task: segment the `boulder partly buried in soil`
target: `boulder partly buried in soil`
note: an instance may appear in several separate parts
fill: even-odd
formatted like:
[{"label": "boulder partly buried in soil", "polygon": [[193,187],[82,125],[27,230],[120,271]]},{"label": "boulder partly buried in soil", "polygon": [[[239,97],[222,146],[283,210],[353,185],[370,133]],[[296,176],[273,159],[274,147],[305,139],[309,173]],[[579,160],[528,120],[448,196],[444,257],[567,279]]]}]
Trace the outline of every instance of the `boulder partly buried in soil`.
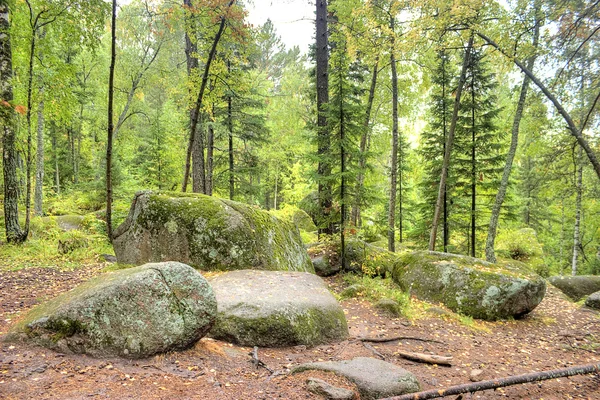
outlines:
[{"label": "boulder partly buried in soil", "polygon": [[586,299],[585,304],[588,307],[600,310],[600,291],[593,293]]},{"label": "boulder partly buried in soil", "polygon": [[25,317],[10,333],[9,339],[22,339],[63,352],[83,353],[95,356],[118,356],[130,358],[143,358],[156,354],[190,347],[208,332],[215,320],[217,308],[215,296],[208,282],[192,267],[176,262],[165,262],[145,265],[101,275],[52,300],[33,309]]},{"label": "boulder partly buried in soil", "polygon": [[442,303],[453,311],[479,319],[492,320],[519,317],[532,311],[541,301],[545,295],[546,284],[543,279],[532,272],[523,264],[516,261],[494,264],[479,259],[446,253],[428,252],[413,252],[399,255],[392,269],[392,278],[402,289],[424,300]]},{"label": "boulder partly buried in soil", "polygon": [[579,275],[577,276],[554,276],[549,278],[550,283],[556,287],[573,300],[578,301],[591,294],[600,291],[600,276],[590,275]]},{"label": "boulder partly buried in soil", "polygon": [[302,243],[298,229],[290,222],[283,221],[265,211],[241,203],[198,194],[170,193],[143,191],[136,194],[126,221],[115,230],[113,243],[117,260],[122,263],[138,264],[171,260],[185,263],[204,270],[232,270],[247,269],[303,271],[314,272],[314,268]]},{"label": "boulder partly buried in soil", "polygon": [[216,296],[218,305],[217,321],[210,333],[212,337],[246,346],[261,346],[268,347],[302,345],[314,345],[343,340],[349,335],[344,312],[321,278],[310,273],[273,271],[244,270],[228,272],[214,278],[210,281]]},{"label": "boulder partly buried in soil", "polygon": [[292,373],[296,373],[311,370],[329,371],[345,377],[356,384],[360,392],[361,399],[376,399],[395,396],[419,391],[420,387],[419,383],[415,376],[410,372],[393,364],[378,359],[363,357],[358,357],[351,360],[336,362],[318,362],[299,365],[292,370]]}]

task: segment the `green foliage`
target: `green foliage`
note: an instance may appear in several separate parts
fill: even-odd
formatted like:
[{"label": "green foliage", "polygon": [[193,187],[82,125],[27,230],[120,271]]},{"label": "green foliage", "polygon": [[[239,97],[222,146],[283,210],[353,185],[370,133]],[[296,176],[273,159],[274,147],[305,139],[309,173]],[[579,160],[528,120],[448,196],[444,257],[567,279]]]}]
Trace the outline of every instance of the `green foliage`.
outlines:
[{"label": "green foliage", "polygon": [[412,318],[411,302],[408,294],[401,291],[391,278],[371,277],[362,275],[346,274],[343,281],[349,286],[350,290],[342,292],[342,298],[364,297],[372,303],[376,303],[384,299],[388,299],[392,300],[397,304],[395,312],[396,316],[403,316],[408,318]]},{"label": "green foliage", "polygon": [[502,257],[509,258],[523,262],[541,276],[546,277],[550,276],[550,270],[544,260],[544,254],[542,245],[538,240],[536,232],[530,228],[525,228],[517,230],[512,230],[500,232],[497,239],[497,254]]}]

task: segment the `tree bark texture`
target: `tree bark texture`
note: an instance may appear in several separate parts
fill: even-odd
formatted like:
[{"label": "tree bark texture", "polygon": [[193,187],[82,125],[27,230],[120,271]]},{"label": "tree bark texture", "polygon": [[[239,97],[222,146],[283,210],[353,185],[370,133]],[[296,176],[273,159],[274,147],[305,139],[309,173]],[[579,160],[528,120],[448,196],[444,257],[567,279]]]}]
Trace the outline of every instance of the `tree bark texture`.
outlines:
[{"label": "tree bark texture", "polygon": [[[564,108],[561,103],[549,90],[522,62],[515,58],[510,57],[514,62],[534,83],[553,104],[558,112],[563,118],[567,124],[570,132],[576,139],[579,145],[583,148],[599,179],[600,179],[600,163],[594,151],[586,139],[583,135],[581,130],[577,128],[571,116]],[[506,56],[506,53],[491,39],[485,35],[479,32],[474,32],[476,34],[490,45]]]},{"label": "tree bark texture", "polygon": [[318,165],[318,194],[322,220],[319,223],[319,233],[329,234],[333,233],[332,224],[329,218],[333,202],[332,199],[332,190],[330,181],[331,169],[330,150],[331,144],[330,132],[327,125],[326,106],[329,102],[328,67],[329,58],[328,49],[328,40],[327,21],[328,13],[326,0],[316,0],[316,75],[317,97],[317,130],[318,154],[319,158]]},{"label": "tree bark texture", "polygon": [[[234,201],[235,189],[235,182],[234,159],[233,134],[232,97],[228,95],[227,99],[228,113],[227,125],[228,123],[228,144],[229,178],[229,199]],[[229,69],[229,62],[228,67]]]},{"label": "tree bark texture", "polygon": [[[520,124],[524,110],[528,89],[531,79],[525,74],[522,84],[519,98],[515,112],[511,133],[511,142],[501,180],[492,210],[485,247],[486,260],[493,263],[497,262],[495,254],[495,241],[497,233],[497,228],[502,205],[507,191],[510,176],[514,159],[518,145],[519,132]],[[533,52],[537,51],[539,39],[540,22],[538,14],[539,12],[539,3],[535,4],[535,22],[533,38]],[[536,59],[535,52],[527,61],[527,68],[532,72]]]},{"label": "tree bark texture", "polygon": [[425,400],[466,393],[470,393],[520,384],[577,375],[583,375],[600,372],[600,363],[596,363],[542,372],[536,372],[489,380],[468,384],[457,385],[444,389],[434,389],[426,391],[385,398],[379,400]]},{"label": "tree bark texture", "polygon": [[17,157],[15,143],[16,135],[14,117],[12,82],[13,74],[9,16],[10,12],[7,0],[0,0],[0,122],[2,126],[4,192],[4,207],[6,238],[8,243],[20,243],[25,239],[18,220],[18,189],[17,166]]},{"label": "tree bark texture", "polygon": [[107,114],[108,120],[106,158],[106,219],[108,239],[112,242],[113,237],[112,220],[112,200],[113,196],[112,179],[112,152],[114,127],[113,114],[114,74],[116,55],[116,18],[117,0],[112,0],[112,6],[111,29],[111,56],[109,70],[108,99],[108,110]]},{"label": "tree bark texture", "polygon": [[[182,188],[184,193],[187,189],[191,166],[192,149],[194,145],[199,116],[202,105],[204,94],[209,78],[210,67],[215,57],[217,46],[223,34],[226,24],[226,17],[224,14],[220,19],[219,29],[215,35],[205,66],[197,99],[191,113],[190,131],[189,136],[186,158]],[[235,2],[235,0],[230,0],[228,4],[227,9],[231,8]]]},{"label": "tree bark texture", "polygon": [[208,126],[207,144],[206,177],[206,194],[212,197],[213,191],[213,186],[214,154],[214,126],[211,122]]},{"label": "tree bark texture", "polygon": [[[43,99],[38,103],[37,118],[37,138],[36,161],[36,174],[34,196],[34,212],[36,216],[43,216],[43,191],[44,169],[44,101]],[[43,96],[43,87],[40,91],[40,96]]]},{"label": "tree bark texture", "polygon": [[571,275],[577,275],[578,269],[578,256],[581,243],[581,235],[580,230],[581,224],[582,204],[583,182],[582,150],[580,146],[578,146],[578,152],[575,165],[576,181],[576,190],[575,219],[573,239],[573,249],[571,265]]},{"label": "tree bark texture", "polygon": [[450,159],[454,138],[460,105],[460,100],[465,82],[467,68],[470,62],[472,48],[473,46],[473,36],[471,36],[468,43],[465,53],[459,81],[457,86],[452,118],[445,147],[445,152],[442,167],[437,199],[435,207],[430,237],[429,246],[429,251],[435,251],[438,225],[443,203]]},{"label": "tree bark texture", "polygon": [[395,232],[396,210],[397,179],[398,169],[398,87],[395,54],[395,47],[394,26],[395,16],[390,16],[391,41],[390,56],[392,88],[392,145],[390,171],[390,192],[388,216],[388,251],[395,252]]}]

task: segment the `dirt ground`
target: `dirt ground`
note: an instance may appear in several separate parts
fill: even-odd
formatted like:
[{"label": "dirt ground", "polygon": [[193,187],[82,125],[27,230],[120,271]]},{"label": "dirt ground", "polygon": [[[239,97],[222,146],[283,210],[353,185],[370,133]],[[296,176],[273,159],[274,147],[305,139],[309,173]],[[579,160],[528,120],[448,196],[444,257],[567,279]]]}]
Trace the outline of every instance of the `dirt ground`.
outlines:
[{"label": "dirt ground", "polygon": [[[434,314],[414,321],[380,315],[367,301],[352,299],[342,301],[350,329],[350,339],[344,342],[310,348],[304,346],[259,349],[259,357],[273,373],[264,368],[255,369],[249,354],[253,349],[205,338],[189,350],[141,360],[96,359],[83,355],[60,354],[43,348],[20,344],[0,343],[0,399],[229,399],[317,399],[321,397],[306,391],[307,377],[318,377],[332,384],[357,390],[350,382],[329,373],[308,371],[297,375],[286,374],[292,366],[307,362],[350,359],[357,356],[378,357],[375,353],[353,338],[362,336],[375,337],[406,336],[437,340],[443,343],[408,340],[373,345],[374,349],[389,362],[396,364],[414,373],[419,379],[424,390],[470,382],[471,371],[482,369],[482,379],[488,379],[536,371],[541,371],[600,361],[600,314],[567,301],[555,288],[550,288],[542,304],[522,320],[480,324],[479,330]],[[56,295],[99,273],[104,265],[93,265],[73,271],[59,271],[55,269],[27,269],[14,272],[0,271],[0,334],[6,333],[23,312],[40,302]],[[600,378],[597,374],[545,381],[464,395],[463,399],[600,399]],[[453,366],[447,367],[416,363],[399,357],[396,351],[408,351],[453,356]],[[341,278],[329,278],[328,282],[334,292],[342,288]]]}]

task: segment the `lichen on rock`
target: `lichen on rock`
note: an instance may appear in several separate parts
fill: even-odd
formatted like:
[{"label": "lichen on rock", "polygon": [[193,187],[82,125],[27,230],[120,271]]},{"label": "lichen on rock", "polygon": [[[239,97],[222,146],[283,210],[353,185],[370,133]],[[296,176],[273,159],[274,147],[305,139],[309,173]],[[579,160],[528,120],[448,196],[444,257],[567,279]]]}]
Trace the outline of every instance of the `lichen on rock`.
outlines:
[{"label": "lichen on rock", "polygon": [[105,274],[97,277],[56,298],[34,308],[11,330],[8,339],[30,341],[58,351],[89,354],[95,356],[118,356],[130,358],[141,358],[164,352],[188,348],[206,334],[214,322],[217,308],[214,294],[208,282],[195,270],[187,265],[175,262],[149,264]]},{"label": "lichen on rock", "polygon": [[113,243],[118,261],[122,263],[138,264],[170,260],[180,261],[204,270],[227,270],[250,269],[302,271],[315,272],[303,245],[297,228],[290,222],[283,221],[265,211],[241,203],[198,194],[142,191],[136,194],[126,221],[115,230]]}]

